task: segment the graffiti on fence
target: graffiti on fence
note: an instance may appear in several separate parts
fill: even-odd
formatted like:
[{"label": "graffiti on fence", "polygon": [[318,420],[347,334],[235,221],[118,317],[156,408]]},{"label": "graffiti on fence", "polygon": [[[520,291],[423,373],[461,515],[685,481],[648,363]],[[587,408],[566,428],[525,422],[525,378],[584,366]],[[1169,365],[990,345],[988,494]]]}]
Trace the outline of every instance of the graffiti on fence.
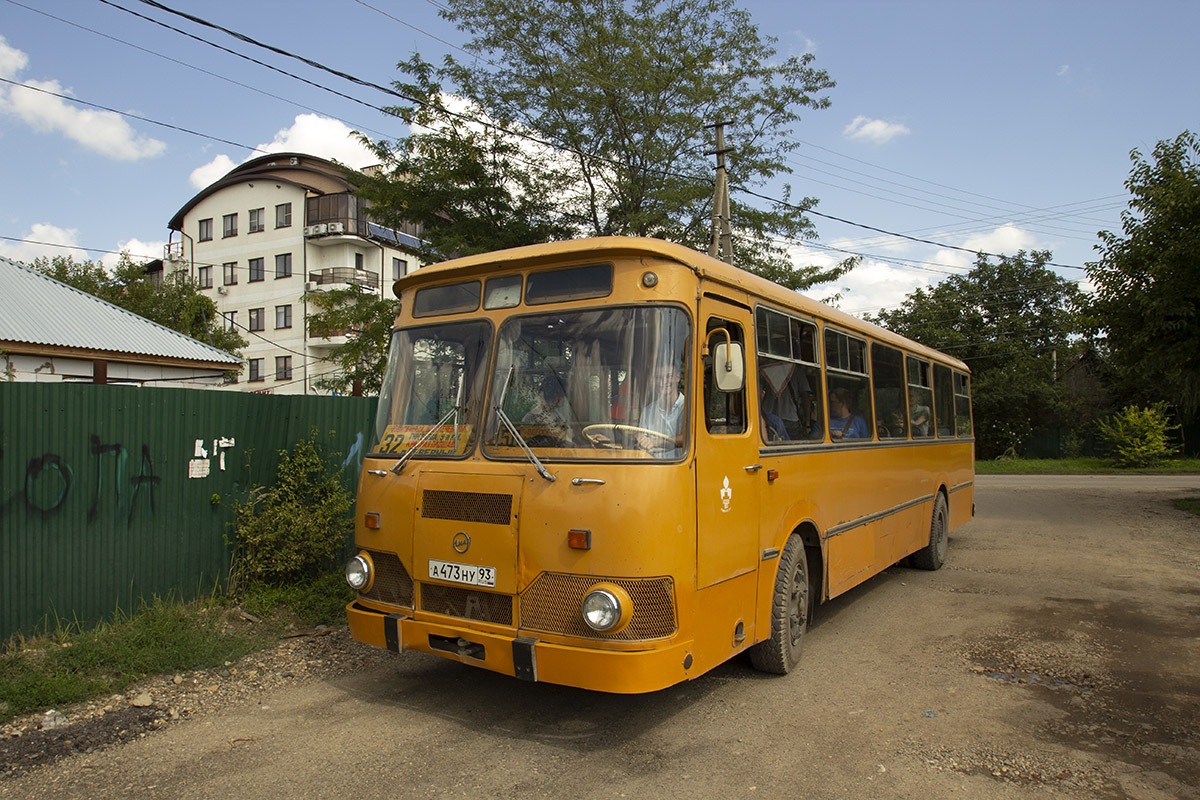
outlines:
[{"label": "graffiti on fence", "polygon": [[[131,524],[139,509],[147,509],[152,516],[155,508],[154,492],[161,482],[161,477],[155,473],[154,463],[148,445],[141,445],[141,457],[134,475],[127,468],[128,452],[124,444],[117,442],[103,442],[97,434],[90,434],[88,452],[93,478],[87,498],[87,522],[92,523],[99,519],[103,510],[111,509],[114,519],[124,518]],[[0,506],[0,513],[7,513],[18,507],[24,507],[28,513],[36,514],[45,519],[64,511],[70,502],[75,484],[75,470],[60,454],[47,452],[29,460],[18,488],[0,487],[0,496],[8,495]],[[0,463],[5,456],[0,450]],[[112,488],[105,490],[106,481]]]}]

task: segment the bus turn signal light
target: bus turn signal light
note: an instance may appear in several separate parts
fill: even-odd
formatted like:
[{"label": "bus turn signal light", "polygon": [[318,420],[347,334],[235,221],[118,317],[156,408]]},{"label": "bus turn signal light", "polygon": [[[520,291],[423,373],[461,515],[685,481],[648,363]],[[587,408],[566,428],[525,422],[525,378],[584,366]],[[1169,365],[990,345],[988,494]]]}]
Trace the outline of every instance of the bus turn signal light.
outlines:
[{"label": "bus turn signal light", "polygon": [[377,530],[380,528],[380,514],[377,512],[367,512],[364,517],[364,524],[366,528]]},{"label": "bus turn signal light", "polygon": [[573,549],[590,550],[590,539],[591,535],[590,530],[576,529],[571,529],[568,533],[568,546]]}]

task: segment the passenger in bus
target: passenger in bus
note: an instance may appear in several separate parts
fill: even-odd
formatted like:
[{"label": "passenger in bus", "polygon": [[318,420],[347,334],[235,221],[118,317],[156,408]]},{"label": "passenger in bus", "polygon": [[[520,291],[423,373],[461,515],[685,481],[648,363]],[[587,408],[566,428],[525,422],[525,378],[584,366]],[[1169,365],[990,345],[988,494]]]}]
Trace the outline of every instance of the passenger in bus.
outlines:
[{"label": "passenger in bus", "polygon": [[785,441],[790,439],[784,422],[782,418],[768,410],[766,406],[769,392],[769,385],[764,375],[759,375],[759,400],[760,422],[764,441]]},{"label": "passenger in bus", "polygon": [[560,408],[565,396],[565,390],[558,375],[546,375],[541,382],[541,393],[537,402],[522,419],[522,424],[538,428],[538,438],[562,439],[562,443],[569,443],[572,438],[570,427]]},{"label": "passenger in bus", "polygon": [[638,427],[655,433],[638,433],[636,439],[638,447],[660,458],[674,458],[682,455],[685,396],[680,390],[681,370],[677,365],[663,364],[656,367],[653,374],[650,396],[639,418]]},{"label": "passenger in bus", "polygon": [[915,391],[910,388],[909,395],[909,402],[910,416],[914,437],[927,437],[929,433],[930,410],[928,406],[922,404]]},{"label": "passenger in bus", "polygon": [[834,441],[870,438],[870,432],[866,422],[861,416],[855,415],[851,409],[852,400],[849,390],[844,387],[831,388],[828,394],[829,422],[830,437]]}]

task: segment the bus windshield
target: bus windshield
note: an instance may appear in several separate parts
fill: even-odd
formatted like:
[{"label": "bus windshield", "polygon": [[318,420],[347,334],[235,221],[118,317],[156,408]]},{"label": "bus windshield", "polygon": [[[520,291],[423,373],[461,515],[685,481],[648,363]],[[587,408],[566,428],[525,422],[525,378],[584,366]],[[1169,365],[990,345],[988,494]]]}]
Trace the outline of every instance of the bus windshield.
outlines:
[{"label": "bus windshield", "polygon": [[507,319],[500,328],[484,438],[484,453],[495,458],[521,458],[524,444],[541,458],[600,459],[672,459],[682,457],[687,448],[687,357],[690,322],[682,308],[666,306],[640,306],[557,312]]},{"label": "bus windshield", "polygon": [[491,349],[492,329],[487,321],[475,320],[451,324],[396,330],[393,335],[377,413],[375,444],[372,455],[391,455],[427,458],[464,456],[472,449],[477,437],[483,402],[487,360]]}]

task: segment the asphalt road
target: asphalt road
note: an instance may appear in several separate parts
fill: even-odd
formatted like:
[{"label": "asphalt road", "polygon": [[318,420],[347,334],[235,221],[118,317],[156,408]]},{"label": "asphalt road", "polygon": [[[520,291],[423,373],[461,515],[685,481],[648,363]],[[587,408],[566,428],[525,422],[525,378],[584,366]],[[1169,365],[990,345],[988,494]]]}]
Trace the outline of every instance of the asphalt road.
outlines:
[{"label": "asphalt road", "polygon": [[413,652],[387,658],[368,670],[291,689],[212,715],[171,725],[133,743],[52,764],[0,784],[0,796],[27,798],[423,798],[427,797],[684,798],[1033,798],[1198,798],[1200,790],[1200,518],[1172,509],[1170,497],[1200,496],[1200,477],[982,477],[978,481],[976,520],[952,534],[947,565],[934,574],[897,567],[819,609],[800,669],[785,678],[756,674],[741,657],[694,681],[650,695],[625,697],[523,683]]}]

